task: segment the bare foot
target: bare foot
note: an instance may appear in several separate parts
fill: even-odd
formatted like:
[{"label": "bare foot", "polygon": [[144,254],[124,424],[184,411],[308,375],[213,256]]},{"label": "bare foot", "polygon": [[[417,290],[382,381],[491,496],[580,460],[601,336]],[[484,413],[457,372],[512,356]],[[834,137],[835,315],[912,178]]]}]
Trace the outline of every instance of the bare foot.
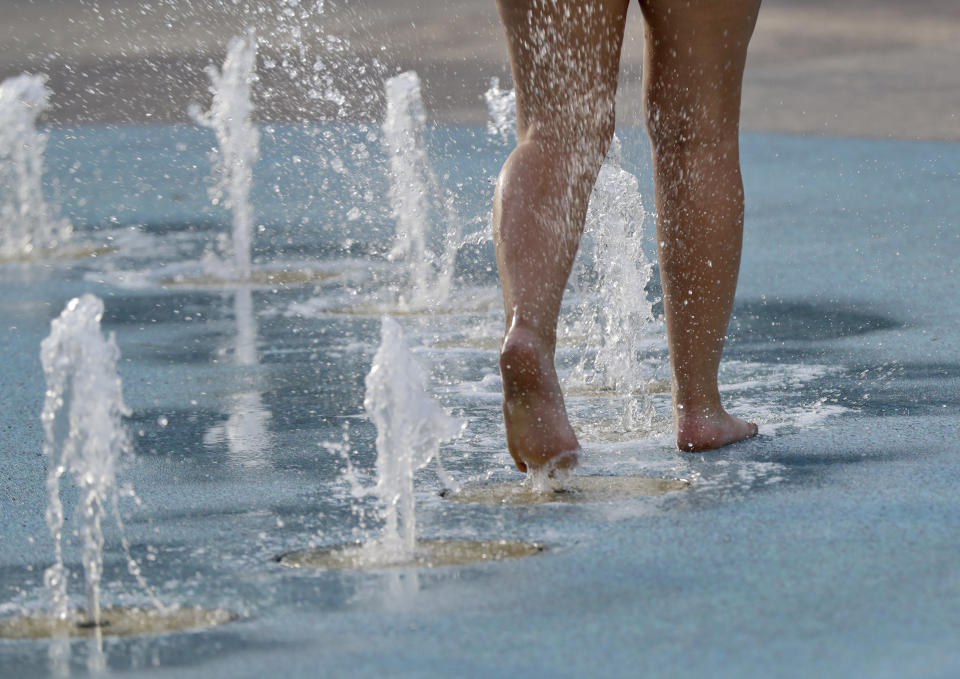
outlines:
[{"label": "bare foot", "polygon": [[677,446],[680,451],[693,452],[714,449],[758,435],[757,425],[732,416],[720,408],[719,412],[677,414]]},{"label": "bare foot", "polygon": [[499,362],[503,385],[503,409],[509,451],[519,470],[573,468],[577,463],[578,440],[567,418],[560,385],[550,354],[544,349],[540,340],[531,329],[514,323],[505,336],[501,349]]}]

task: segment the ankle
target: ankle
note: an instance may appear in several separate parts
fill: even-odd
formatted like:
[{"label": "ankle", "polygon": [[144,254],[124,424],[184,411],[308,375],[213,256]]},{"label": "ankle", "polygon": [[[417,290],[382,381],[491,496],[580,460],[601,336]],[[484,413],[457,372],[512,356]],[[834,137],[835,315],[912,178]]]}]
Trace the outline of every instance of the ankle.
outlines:
[{"label": "ankle", "polygon": [[529,318],[515,310],[508,318],[508,328],[504,335],[501,350],[516,343],[533,344],[538,350],[552,355],[556,342],[556,331],[549,328],[543,328],[541,323],[535,318]]},{"label": "ankle", "polygon": [[520,396],[539,385],[544,371],[544,353],[536,334],[528,329],[514,325],[506,335],[500,349],[499,364],[505,396]]},{"label": "ankle", "polygon": [[536,363],[541,369],[545,363],[552,366],[555,342],[551,337],[544,337],[536,325],[515,318],[503,338],[500,348],[500,361],[501,369],[508,367],[515,369],[534,368],[529,364]]},{"label": "ankle", "polygon": [[695,420],[708,419],[722,415],[725,411],[722,406],[718,391],[709,398],[705,398],[698,394],[692,397],[680,398],[675,398],[674,410],[675,418],[678,422],[684,420]]}]

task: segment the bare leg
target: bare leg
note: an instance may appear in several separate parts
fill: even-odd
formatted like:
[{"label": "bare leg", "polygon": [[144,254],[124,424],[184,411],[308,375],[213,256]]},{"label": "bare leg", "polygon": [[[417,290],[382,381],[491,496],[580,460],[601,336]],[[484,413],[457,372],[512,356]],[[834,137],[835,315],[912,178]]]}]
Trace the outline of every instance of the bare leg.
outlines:
[{"label": "bare leg", "polygon": [[691,451],[712,449],[756,435],[757,426],[729,415],[722,407],[716,379],[738,276],[743,226],[743,193],[739,162],[738,135],[741,83],[747,47],[759,8],[760,0],[640,0],[646,23],[644,85],[648,129],[653,150],[658,216],[658,248],[672,373],[678,449]]},{"label": "bare leg", "polygon": [[584,227],[588,199],[613,133],[615,94],[627,0],[498,0],[498,7],[506,32],[517,94],[518,144],[502,168],[494,199],[494,241],[506,312],[506,331],[500,353],[500,368],[503,379],[504,413],[509,450],[519,469],[576,465],[577,438],[568,420],[554,364],[557,322],[563,293]]}]

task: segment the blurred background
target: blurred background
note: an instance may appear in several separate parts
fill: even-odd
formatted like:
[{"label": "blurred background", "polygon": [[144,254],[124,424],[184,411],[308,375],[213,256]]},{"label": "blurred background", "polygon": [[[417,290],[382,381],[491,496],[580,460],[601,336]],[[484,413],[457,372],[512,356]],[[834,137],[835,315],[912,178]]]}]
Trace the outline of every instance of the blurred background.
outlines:
[{"label": "blurred background", "polygon": [[[481,123],[488,117],[482,96],[494,76],[509,84],[505,45],[493,0],[16,0],[3,0],[0,27],[0,78],[24,72],[48,73],[54,96],[47,123],[155,122],[188,121],[188,107],[209,100],[206,65],[221,63],[229,38],[252,26],[260,37],[258,115],[264,121],[326,118],[340,107],[352,118],[378,119],[382,106],[382,78],[403,69],[415,68],[424,80],[424,94],[430,115],[439,122]],[[744,94],[743,129],[927,139],[960,140],[960,1],[942,0],[765,0],[749,55]],[[624,50],[619,109],[620,124],[639,124],[642,21],[638,6],[632,7]],[[324,82],[341,84],[334,91],[324,90]],[[334,106],[332,101],[342,97],[349,106]]]}]

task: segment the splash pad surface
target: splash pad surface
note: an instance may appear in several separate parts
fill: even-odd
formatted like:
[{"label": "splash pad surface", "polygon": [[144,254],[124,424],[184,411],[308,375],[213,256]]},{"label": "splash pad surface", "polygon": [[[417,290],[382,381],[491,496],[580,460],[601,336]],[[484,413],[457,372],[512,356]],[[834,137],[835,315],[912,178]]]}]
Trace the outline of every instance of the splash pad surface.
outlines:
[{"label": "splash pad surface", "polygon": [[[254,271],[286,260],[293,269],[337,273],[308,282],[275,280],[251,285],[248,306],[231,286],[163,286],[164,276],[201,274],[205,247],[228,223],[202,192],[206,138],[196,127],[130,127],[51,131],[47,171],[61,176],[63,211],[83,239],[107,247],[95,257],[1,263],[0,335],[7,359],[0,379],[6,404],[0,415],[6,453],[0,457],[0,617],[35,609],[43,603],[41,575],[52,555],[44,521],[39,342],[68,298],[91,291],[105,299],[104,330],[116,332],[135,457],[124,471],[142,502],[121,504],[133,555],[165,604],[237,611],[238,622],[186,633],[106,638],[103,651],[112,676],[317,676],[317,666],[331,676],[672,676],[683,657],[683,674],[706,676],[951,676],[960,670],[960,551],[956,431],[960,422],[960,303],[955,292],[960,247],[955,228],[960,148],[950,144],[745,135],[743,153],[748,209],[744,264],[721,384],[736,412],[758,418],[762,437],[716,454],[681,455],[669,446],[668,394],[652,389],[657,416],[648,432],[619,432],[614,398],[586,387],[572,388],[568,404],[581,436],[585,474],[690,479],[691,487],[661,495],[581,503],[520,506],[456,503],[443,499],[431,466],[417,476],[419,535],[512,540],[551,546],[537,557],[455,566],[360,571],[288,569],[272,560],[276,554],[355,541],[358,522],[339,459],[317,443],[341,441],[346,423],[361,475],[373,467],[373,431],[362,415],[363,379],[377,342],[378,318],[395,274],[382,255],[393,229],[385,206],[375,201],[359,220],[348,217],[349,181],[309,164],[315,137],[303,128],[266,128],[253,200],[265,229],[254,238]],[[440,401],[470,422],[467,437],[445,449],[444,464],[461,483],[517,483],[503,447],[494,348],[502,319],[484,303],[496,291],[489,243],[468,243],[458,253],[458,314],[397,313]],[[479,127],[436,130],[438,172],[461,184],[465,233],[481,228],[501,150],[490,149]],[[108,523],[102,594],[105,607],[144,605]],[[0,666],[14,677],[50,676],[48,642],[0,640]],[[96,191],[68,173],[76,160],[101,168]],[[73,674],[85,674],[86,639],[70,645]],[[655,379],[663,380],[664,348],[653,338],[649,355]],[[634,159],[647,153],[639,135],[624,133],[625,151]],[[567,371],[575,362],[574,340],[559,352]],[[367,304],[376,314],[336,313],[353,304]],[[75,542],[64,554],[73,573],[80,559]],[[649,170],[641,164],[642,195],[650,197]],[[295,172],[279,160],[294,154],[304,159]],[[370,175],[374,195],[386,193]]]}]

